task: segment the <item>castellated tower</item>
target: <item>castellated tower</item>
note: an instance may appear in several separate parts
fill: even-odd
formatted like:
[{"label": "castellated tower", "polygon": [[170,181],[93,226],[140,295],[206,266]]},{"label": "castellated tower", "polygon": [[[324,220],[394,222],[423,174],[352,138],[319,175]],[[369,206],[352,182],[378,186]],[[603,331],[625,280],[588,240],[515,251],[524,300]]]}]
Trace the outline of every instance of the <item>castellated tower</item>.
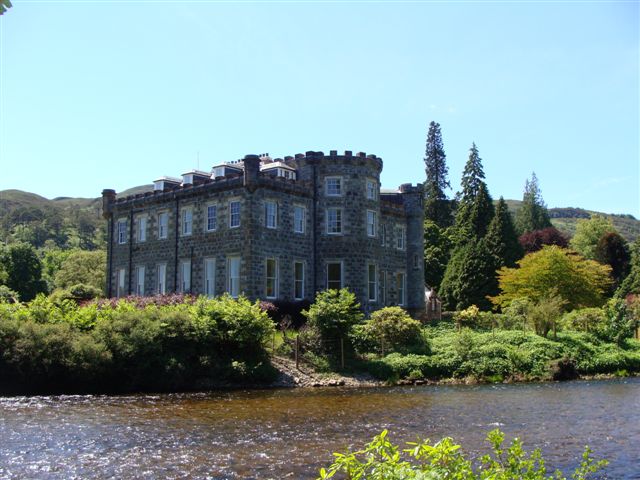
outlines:
[{"label": "castellated tower", "polygon": [[226,293],[274,301],[313,301],[316,291],[346,287],[355,293],[364,311],[368,313],[388,305],[401,305],[417,317],[424,312],[422,208],[422,187],[405,184],[397,190],[380,189],[381,159],[375,156],[347,151],[342,154],[309,151],[282,159],[273,159],[267,154],[245,156],[242,160],[214,165],[211,172],[189,171],[180,178],[162,177],[155,181],[155,191],[116,200],[113,190],[103,191],[104,216],[108,219],[110,235],[107,292],[108,296],[141,295],[176,292],[211,295]]}]

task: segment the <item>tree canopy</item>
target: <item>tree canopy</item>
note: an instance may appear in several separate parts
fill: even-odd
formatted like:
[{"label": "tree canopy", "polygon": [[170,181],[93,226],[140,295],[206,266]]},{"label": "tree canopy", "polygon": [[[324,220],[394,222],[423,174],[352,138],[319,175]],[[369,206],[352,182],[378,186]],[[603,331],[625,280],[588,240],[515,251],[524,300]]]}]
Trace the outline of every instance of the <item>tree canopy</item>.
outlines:
[{"label": "tree canopy", "polygon": [[458,209],[456,217],[456,227],[460,232],[462,237],[470,237],[481,238],[486,234],[486,230],[494,214],[494,209],[493,202],[484,179],[485,177],[482,165],[482,161],[474,142],[469,152],[469,156],[464,169],[461,181],[462,190],[459,194],[459,200]]},{"label": "tree canopy", "polygon": [[555,246],[544,246],[540,251],[528,254],[517,263],[520,268],[512,268],[504,267],[498,271],[498,282],[501,293],[491,299],[494,304],[503,307],[508,306],[513,300],[525,297],[536,302],[543,298],[558,296],[564,300],[569,309],[602,305],[604,301],[604,294],[611,285],[610,267],[591,260],[586,259],[568,250]]},{"label": "tree canopy", "polygon": [[564,234],[554,227],[548,227],[540,230],[535,230],[521,235],[518,240],[520,244],[526,253],[531,253],[540,250],[545,245],[555,245],[564,248],[568,247],[569,241]]},{"label": "tree canopy", "polygon": [[522,204],[516,213],[516,226],[519,233],[524,234],[531,231],[540,230],[552,226],[548,213],[547,208],[544,202],[535,172],[533,172],[530,180],[526,179]]},{"label": "tree canopy", "polygon": [[448,180],[448,168],[446,164],[446,156],[443,145],[440,128],[440,124],[432,121],[429,126],[426,144],[425,161],[426,180],[424,185],[425,189],[425,219],[433,221],[440,227],[445,227],[450,225],[452,220],[452,214],[450,205],[445,190],[451,186]]},{"label": "tree canopy", "polygon": [[10,289],[18,293],[22,301],[30,301],[39,293],[46,292],[46,284],[42,278],[42,264],[36,253],[35,249],[31,245],[25,244],[13,244],[0,250],[0,263],[2,266],[0,269],[4,271],[5,281],[5,285]]},{"label": "tree canopy", "polygon": [[462,310],[474,304],[482,309],[488,309],[491,305],[486,295],[497,293],[497,283],[495,273],[495,260],[488,250],[484,242],[479,240],[472,240],[467,243],[456,248],[453,252],[439,291],[440,296],[443,302],[443,307],[448,310]]},{"label": "tree canopy", "polygon": [[511,267],[515,266],[516,261],[520,259],[523,255],[523,249],[518,241],[510,212],[506,203],[502,197],[500,197],[494,216],[489,225],[487,233],[484,240],[488,250],[494,257],[496,261],[496,269],[500,268],[504,266]]},{"label": "tree canopy", "polygon": [[578,220],[575,234],[570,242],[571,247],[587,259],[596,260],[596,249],[600,240],[605,234],[616,231],[610,219],[604,217],[599,215],[594,215],[589,219]]}]

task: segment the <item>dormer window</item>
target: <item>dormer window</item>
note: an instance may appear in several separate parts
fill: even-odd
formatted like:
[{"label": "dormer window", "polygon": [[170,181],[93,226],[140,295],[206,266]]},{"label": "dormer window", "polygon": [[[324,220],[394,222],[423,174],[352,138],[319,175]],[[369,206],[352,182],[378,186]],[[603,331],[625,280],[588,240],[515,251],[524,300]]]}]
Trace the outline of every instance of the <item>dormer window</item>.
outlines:
[{"label": "dormer window", "polygon": [[223,177],[225,173],[225,169],[224,166],[219,166],[221,167],[215,167],[213,170],[213,177],[215,178],[219,177]]},{"label": "dormer window", "polygon": [[192,174],[187,174],[183,175],[183,182],[181,182],[185,185],[194,183],[194,175]]},{"label": "dormer window", "polygon": [[328,196],[342,196],[342,177],[325,177],[325,194]]}]

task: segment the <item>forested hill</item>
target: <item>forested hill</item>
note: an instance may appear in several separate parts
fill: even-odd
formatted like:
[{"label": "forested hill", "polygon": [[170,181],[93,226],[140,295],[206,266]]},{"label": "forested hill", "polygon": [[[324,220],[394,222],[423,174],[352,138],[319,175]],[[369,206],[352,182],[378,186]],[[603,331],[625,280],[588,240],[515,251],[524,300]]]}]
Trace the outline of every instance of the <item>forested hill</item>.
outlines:
[{"label": "forested hill", "polygon": [[[65,248],[80,248],[88,250],[103,248],[105,244],[105,223],[101,216],[101,198],[82,198],[60,197],[51,200],[35,194],[18,190],[2,190],[0,194],[0,242],[21,241],[29,243],[38,248],[47,246]],[[122,192],[122,196],[146,190],[150,190],[153,186],[142,186]]]},{"label": "forested hill", "polygon": [[[105,223],[101,216],[101,198],[80,198],[60,197],[50,200],[35,194],[18,190],[0,190],[0,241],[8,242],[14,240],[27,242],[38,248],[46,246],[57,246],[63,248],[71,248],[76,247],[90,250],[105,247]],[[553,225],[569,235],[574,235],[577,219],[586,218],[593,214],[603,215],[610,218],[621,235],[631,242],[640,236],[640,222],[631,215],[620,215],[608,214],[576,208],[550,208],[549,212]],[[119,197],[151,190],[152,185],[144,185],[121,192]],[[517,200],[506,200],[510,210],[514,213],[522,203]]]},{"label": "forested hill", "polygon": [[[575,232],[576,226],[578,219],[587,219],[594,215],[600,215],[610,219],[617,230],[627,241],[632,242],[636,240],[640,235],[640,221],[630,214],[610,214],[571,207],[564,208],[550,208],[548,211],[553,225],[559,230],[572,237]],[[511,212],[515,213],[520,206],[522,202],[518,200],[505,200]]]}]

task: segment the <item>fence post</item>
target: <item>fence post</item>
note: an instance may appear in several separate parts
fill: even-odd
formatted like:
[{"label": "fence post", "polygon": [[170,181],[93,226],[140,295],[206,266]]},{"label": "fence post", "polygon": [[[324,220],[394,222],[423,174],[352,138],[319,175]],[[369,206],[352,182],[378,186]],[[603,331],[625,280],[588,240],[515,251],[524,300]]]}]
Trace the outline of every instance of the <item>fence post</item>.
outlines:
[{"label": "fence post", "polygon": [[345,367],[344,348],[344,342],[342,337],[340,338],[341,356],[341,368],[344,369]]},{"label": "fence post", "polygon": [[295,344],[295,357],[296,369],[299,369],[299,335],[296,335]]},{"label": "fence post", "polygon": [[276,335],[275,330],[272,337],[272,355],[275,355],[275,339]]}]

